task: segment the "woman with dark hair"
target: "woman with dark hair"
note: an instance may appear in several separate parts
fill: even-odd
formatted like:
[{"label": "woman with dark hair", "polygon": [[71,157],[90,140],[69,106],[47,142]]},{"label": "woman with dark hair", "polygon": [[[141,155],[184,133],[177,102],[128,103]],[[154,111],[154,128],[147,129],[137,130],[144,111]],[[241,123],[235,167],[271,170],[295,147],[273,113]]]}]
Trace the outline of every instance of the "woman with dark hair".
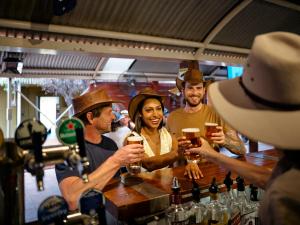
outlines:
[{"label": "woman with dark hair", "polygon": [[178,156],[177,146],[177,142],[176,138],[171,136],[171,135],[163,125],[163,118],[164,106],[163,104],[164,96],[160,95],[150,88],[144,88],[139,94],[132,98],[129,104],[129,116],[134,123],[135,123],[135,127],[132,133],[134,135],[138,135],[142,136],[144,143],[145,156],[142,162],[143,167],[149,171],[169,166],[173,164],[177,160]]}]

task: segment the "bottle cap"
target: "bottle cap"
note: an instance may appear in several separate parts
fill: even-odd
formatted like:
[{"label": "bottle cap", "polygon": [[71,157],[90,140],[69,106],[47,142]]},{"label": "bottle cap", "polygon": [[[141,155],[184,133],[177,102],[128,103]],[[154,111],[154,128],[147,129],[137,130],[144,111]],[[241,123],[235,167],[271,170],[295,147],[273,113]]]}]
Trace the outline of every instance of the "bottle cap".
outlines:
[{"label": "bottle cap", "polygon": [[258,187],[257,187],[252,184],[250,184],[250,200],[253,201],[259,201],[258,198]]},{"label": "bottle cap", "polygon": [[210,193],[216,194],[217,192],[218,194],[218,187],[216,183],[216,179],[217,178],[213,177],[211,185],[209,188]]},{"label": "bottle cap", "polygon": [[179,191],[180,189],[180,185],[178,181],[178,178],[177,177],[173,177],[172,183],[172,187],[171,187],[173,191]]},{"label": "bottle cap", "polygon": [[237,190],[240,191],[245,191],[245,187],[244,180],[242,177],[238,176],[236,179],[237,183]]},{"label": "bottle cap", "polygon": [[231,178],[231,171],[229,171],[226,176],[223,182],[226,186],[228,191],[230,191],[232,184],[233,184],[233,180]]},{"label": "bottle cap", "polygon": [[198,202],[200,201],[200,190],[199,186],[194,179],[193,179],[192,183],[193,181],[192,195],[194,200]]}]

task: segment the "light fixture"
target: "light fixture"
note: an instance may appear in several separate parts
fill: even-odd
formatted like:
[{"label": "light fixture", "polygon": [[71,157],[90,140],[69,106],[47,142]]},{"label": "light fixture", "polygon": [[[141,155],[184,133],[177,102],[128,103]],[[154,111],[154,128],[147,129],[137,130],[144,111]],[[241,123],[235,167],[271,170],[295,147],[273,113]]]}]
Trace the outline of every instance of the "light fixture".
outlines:
[{"label": "light fixture", "polygon": [[11,72],[15,74],[22,74],[23,64],[22,60],[19,59],[14,57],[8,57],[4,59],[3,58],[2,67],[2,72]]}]

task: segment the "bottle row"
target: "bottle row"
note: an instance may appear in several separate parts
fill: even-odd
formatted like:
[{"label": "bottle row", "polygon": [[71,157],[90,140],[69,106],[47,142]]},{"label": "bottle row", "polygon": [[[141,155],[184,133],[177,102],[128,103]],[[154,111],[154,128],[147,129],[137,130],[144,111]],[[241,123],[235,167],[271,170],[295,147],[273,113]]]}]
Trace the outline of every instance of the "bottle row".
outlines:
[{"label": "bottle row", "polygon": [[198,184],[193,179],[193,187],[192,191],[193,201],[183,204],[181,203],[180,185],[176,177],[173,178],[171,201],[171,205],[166,212],[166,219],[167,224],[174,225],[200,224],[203,225],[224,225],[228,224],[233,225],[255,225],[259,224],[258,217],[259,200],[258,199],[258,188],[250,184],[250,195],[249,198],[245,190],[245,183],[243,178],[239,177],[236,178],[237,188],[236,192],[232,189],[233,181],[231,178],[231,173],[229,172],[224,180],[225,185],[227,190],[222,193],[219,192],[219,188],[214,177],[209,188],[210,198],[209,202],[206,204],[201,203],[200,198],[200,189]]}]

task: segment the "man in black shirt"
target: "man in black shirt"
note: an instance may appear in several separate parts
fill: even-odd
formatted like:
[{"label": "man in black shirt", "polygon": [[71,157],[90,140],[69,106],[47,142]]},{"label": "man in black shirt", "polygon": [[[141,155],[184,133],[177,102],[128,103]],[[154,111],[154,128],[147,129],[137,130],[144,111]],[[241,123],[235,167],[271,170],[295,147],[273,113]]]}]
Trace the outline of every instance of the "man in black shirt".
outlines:
[{"label": "man in black shirt", "polygon": [[119,149],[114,141],[102,135],[102,134],[111,131],[111,123],[114,118],[114,114],[112,112],[112,103],[117,101],[112,100],[108,95],[104,89],[98,88],[94,88],[83,95],[73,99],[74,116],[82,120],[85,126],[84,132],[85,136],[87,157],[88,157],[90,164],[89,183],[84,183],[81,178],[78,170],[69,168],[63,164],[56,165],[56,174],[60,190],[63,196],[69,204],[69,210],[74,210],[78,208],[78,201],[82,193],[91,188],[102,190],[110,179],[118,174],[120,168],[125,165],[139,161],[142,159],[144,152],[143,146],[139,144],[135,144],[127,145]]}]

